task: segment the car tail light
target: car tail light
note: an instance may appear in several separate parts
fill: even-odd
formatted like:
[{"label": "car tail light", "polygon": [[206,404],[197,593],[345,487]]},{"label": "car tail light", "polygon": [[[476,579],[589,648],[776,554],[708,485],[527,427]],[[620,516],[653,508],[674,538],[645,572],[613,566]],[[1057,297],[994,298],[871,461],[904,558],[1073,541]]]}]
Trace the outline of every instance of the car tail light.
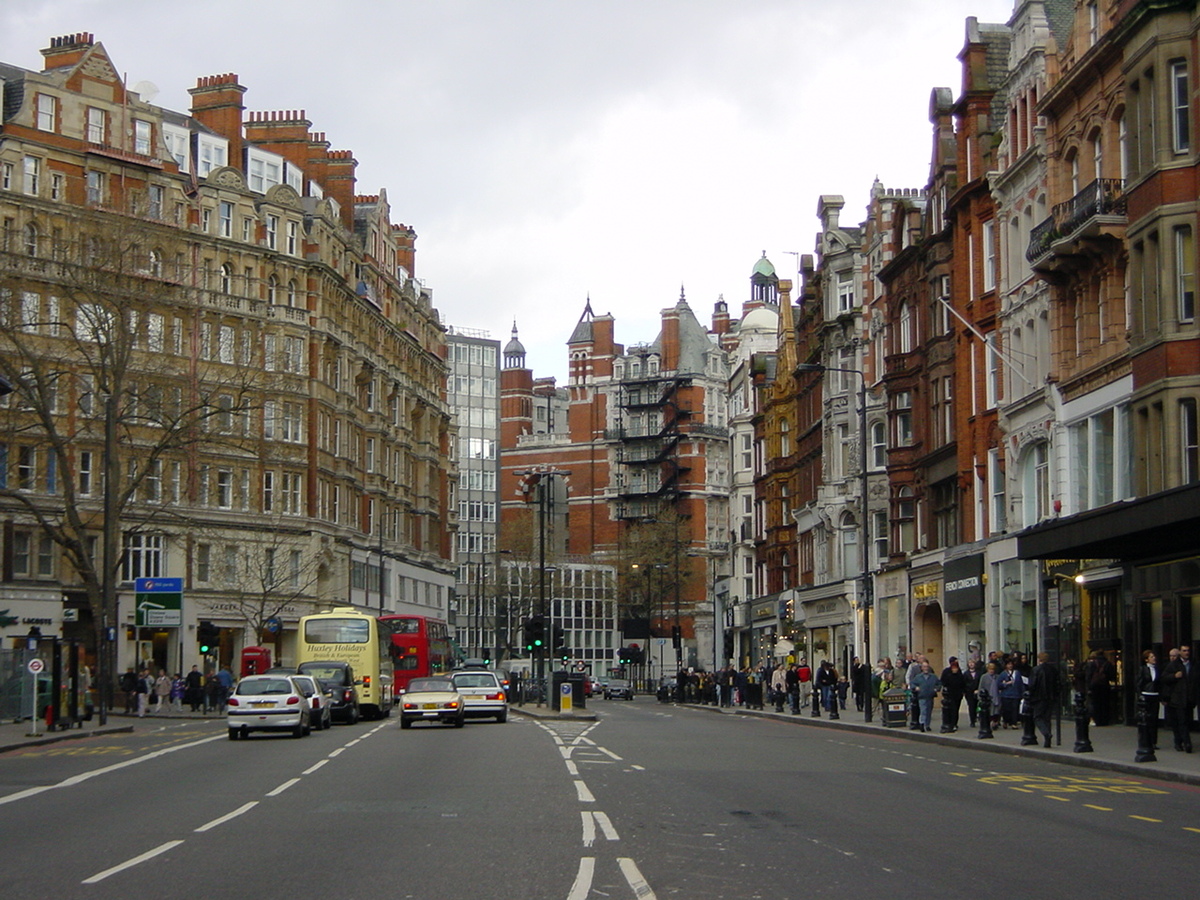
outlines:
[{"label": "car tail light", "polygon": [[404,709],[408,710],[417,708],[417,704],[410,702],[406,702],[402,705]]},{"label": "car tail light", "polygon": [[352,692],[349,688],[343,691],[343,700],[346,702],[352,702]]},{"label": "car tail light", "polygon": [[318,696],[314,695],[311,699],[311,703],[313,708],[318,710],[321,706],[321,702]]},{"label": "car tail light", "polygon": [[366,675],[363,679],[363,684],[364,690],[369,691],[371,684],[371,675]]},{"label": "car tail light", "polygon": [[299,704],[300,700],[299,696],[291,695],[287,700],[287,706],[295,705]]},{"label": "car tail light", "polygon": [[458,701],[449,701],[445,704],[445,708],[450,709],[456,709],[460,706]]},{"label": "car tail light", "polygon": [[485,699],[490,700],[502,701],[506,698],[503,692],[498,692],[496,693],[486,695]]},{"label": "car tail light", "polygon": [[237,698],[233,697],[229,697],[227,700],[227,705],[230,706],[235,706],[233,707],[239,706],[239,702]]}]

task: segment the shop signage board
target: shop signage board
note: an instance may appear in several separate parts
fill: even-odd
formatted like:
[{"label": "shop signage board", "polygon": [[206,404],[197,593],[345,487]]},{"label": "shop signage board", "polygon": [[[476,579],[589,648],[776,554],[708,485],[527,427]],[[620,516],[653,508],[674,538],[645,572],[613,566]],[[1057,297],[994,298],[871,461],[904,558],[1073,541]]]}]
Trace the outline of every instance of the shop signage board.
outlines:
[{"label": "shop signage board", "polygon": [[139,627],[180,627],[182,623],[182,602],[183,578],[137,578],[135,582],[135,624]]}]

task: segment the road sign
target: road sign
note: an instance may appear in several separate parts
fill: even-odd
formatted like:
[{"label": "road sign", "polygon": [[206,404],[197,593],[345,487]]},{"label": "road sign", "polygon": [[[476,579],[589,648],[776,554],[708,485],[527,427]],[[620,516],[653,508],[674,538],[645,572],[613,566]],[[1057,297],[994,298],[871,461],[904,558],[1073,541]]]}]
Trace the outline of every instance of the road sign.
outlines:
[{"label": "road sign", "polygon": [[571,712],[573,707],[573,685],[569,682],[563,682],[560,686],[560,712]]},{"label": "road sign", "polygon": [[139,626],[182,627],[182,598],[183,582],[182,578],[137,578],[135,582],[135,624]]},{"label": "road sign", "polygon": [[32,658],[27,664],[27,669],[30,673],[35,675],[41,673],[45,668],[45,661],[39,658]]}]

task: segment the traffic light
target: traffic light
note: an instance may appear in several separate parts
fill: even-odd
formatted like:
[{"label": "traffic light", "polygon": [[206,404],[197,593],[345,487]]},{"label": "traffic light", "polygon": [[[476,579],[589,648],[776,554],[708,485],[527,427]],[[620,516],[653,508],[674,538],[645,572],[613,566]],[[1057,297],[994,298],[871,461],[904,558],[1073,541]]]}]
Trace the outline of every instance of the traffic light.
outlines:
[{"label": "traffic light", "polygon": [[553,649],[556,655],[560,655],[565,649],[565,633],[563,627],[557,624],[553,626]]},{"label": "traffic light", "polygon": [[545,622],[541,616],[535,616],[526,620],[524,625],[526,650],[531,653],[540,653],[545,647]]},{"label": "traffic light", "polygon": [[678,650],[682,647],[681,627],[677,625],[672,627],[672,643],[674,648]]},{"label": "traffic light", "polygon": [[215,650],[219,637],[219,633],[220,629],[213,623],[209,621],[202,621],[198,623],[197,634],[197,638],[200,652],[207,655]]}]

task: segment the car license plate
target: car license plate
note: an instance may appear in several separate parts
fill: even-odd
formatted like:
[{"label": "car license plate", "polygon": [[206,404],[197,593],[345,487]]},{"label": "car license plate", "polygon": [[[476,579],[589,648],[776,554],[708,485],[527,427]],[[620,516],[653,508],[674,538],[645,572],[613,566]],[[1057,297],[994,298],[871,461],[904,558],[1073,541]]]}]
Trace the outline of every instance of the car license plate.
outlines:
[{"label": "car license plate", "polygon": [[272,707],[275,705],[273,701],[256,701],[252,703],[252,707],[259,708]]},{"label": "car license plate", "polygon": [[429,710],[434,710],[438,707],[436,703],[425,703],[422,705],[422,709]]}]

